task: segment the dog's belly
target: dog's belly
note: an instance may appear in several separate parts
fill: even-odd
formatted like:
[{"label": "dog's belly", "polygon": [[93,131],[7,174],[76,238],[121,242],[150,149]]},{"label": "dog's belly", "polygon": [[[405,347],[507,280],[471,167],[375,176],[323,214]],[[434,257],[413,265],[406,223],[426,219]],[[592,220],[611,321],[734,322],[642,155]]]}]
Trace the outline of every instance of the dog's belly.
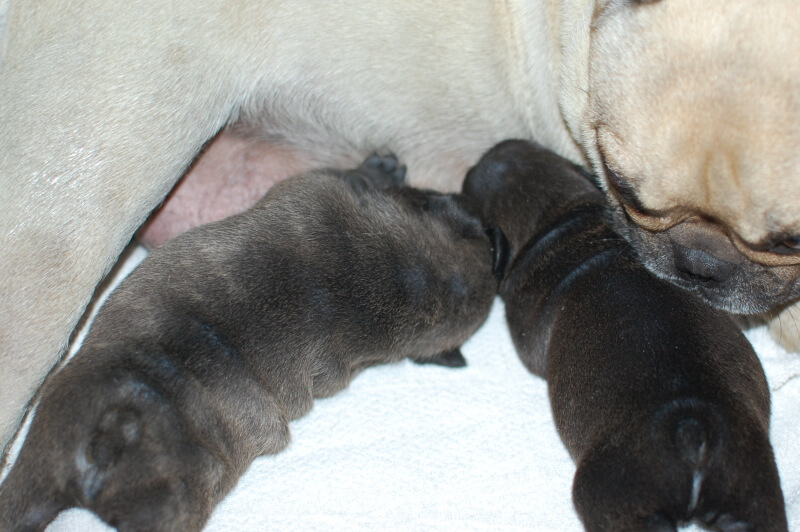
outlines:
[{"label": "dog's belly", "polygon": [[313,164],[306,160],[300,152],[275,144],[247,139],[228,133],[223,133],[213,140],[191,168],[137,234],[137,238],[147,247],[152,248],[193,227],[222,219],[251,207],[275,183],[289,176],[306,171]]},{"label": "dog's belly", "polygon": [[[220,220],[250,208],[274,184],[286,178],[326,164],[335,167],[348,166],[343,161],[342,156],[320,157],[286,145],[241,136],[224,131],[211,141],[184,176],[136,234],[137,239],[144,245],[151,249],[196,226]],[[470,164],[474,163],[467,154],[456,152],[442,155],[436,167],[416,166],[411,168],[410,181],[418,186],[448,190],[457,190]],[[357,160],[364,155],[354,153],[352,160]]]}]

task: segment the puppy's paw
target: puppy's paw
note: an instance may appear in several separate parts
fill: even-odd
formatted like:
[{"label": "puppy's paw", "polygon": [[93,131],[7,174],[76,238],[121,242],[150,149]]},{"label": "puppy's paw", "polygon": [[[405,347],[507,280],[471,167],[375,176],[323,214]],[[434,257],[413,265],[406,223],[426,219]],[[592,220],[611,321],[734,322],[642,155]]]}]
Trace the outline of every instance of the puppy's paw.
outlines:
[{"label": "puppy's paw", "polygon": [[388,152],[384,153],[375,152],[368,156],[357,170],[369,177],[372,183],[374,188],[383,189],[401,185],[405,182],[406,174],[406,167],[402,165],[394,154]]},{"label": "puppy's paw", "polygon": [[423,365],[428,364],[438,365],[451,368],[458,368],[467,366],[467,362],[460,350],[457,348],[450,351],[440,353],[432,357],[424,358],[412,358],[413,362]]},{"label": "puppy's paw", "polygon": [[622,431],[607,435],[604,441],[597,442],[580,458],[573,486],[574,503],[587,531],[674,531],[679,526],[693,522],[705,527],[726,532],[761,531],[786,531],[787,527],[783,499],[773,455],[765,430],[756,421],[736,420],[733,415],[699,402],[681,401],[667,406],[649,420],[641,422],[634,420]]}]

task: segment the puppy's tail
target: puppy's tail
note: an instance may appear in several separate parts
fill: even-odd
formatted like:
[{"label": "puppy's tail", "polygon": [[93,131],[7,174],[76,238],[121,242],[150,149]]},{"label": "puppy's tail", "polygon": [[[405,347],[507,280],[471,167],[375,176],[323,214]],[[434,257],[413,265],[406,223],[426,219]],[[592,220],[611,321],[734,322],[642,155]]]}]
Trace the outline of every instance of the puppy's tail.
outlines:
[{"label": "puppy's tail", "polygon": [[694,398],[685,398],[669,402],[656,412],[651,421],[651,438],[655,449],[661,446],[660,466],[663,485],[671,486],[674,506],[671,514],[676,522],[696,521],[705,526],[724,531],[755,530],[786,530],[785,509],[773,453],[768,437],[768,428],[735,405],[725,406]]},{"label": "puppy's tail", "polygon": [[[664,452],[663,458],[672,463],[664,466],[672,466],[675,472],[685,477],[688,471],[691,477],[690,490],[686,495],[686,515],[692,516],[697,509],[705,479],[724,453],[723,448],[727,430],[724,420],[717,408],[703,401],[691,398],[672,401],[655,413],[651,425],[651,435],[654,441],[660,443]],[[675,484],[686,484],[679,481]]]}]

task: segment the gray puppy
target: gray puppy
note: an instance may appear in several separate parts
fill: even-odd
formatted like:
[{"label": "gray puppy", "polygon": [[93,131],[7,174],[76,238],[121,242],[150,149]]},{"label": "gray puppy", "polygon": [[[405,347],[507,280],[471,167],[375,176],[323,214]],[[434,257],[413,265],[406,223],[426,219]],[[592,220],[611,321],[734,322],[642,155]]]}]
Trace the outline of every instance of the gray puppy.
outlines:
[{"label": "gray puppy", "polygon": [[528,370],[548,380],[550,400],[558,430],[577,467],[573,488],[573,501],[587,531],[675,531],[678,524],[695,521],[722,531],[787,531],[784,503],[769,438],[769,394],[763,370],[749,343],[726,315],[710,309],[695,296],[658,279],[641,267],[630,247],[606,224],[603,196],[574,165],[533,143],[509,140],[490,150],[466,177],[464,193],[480,201],[485,222],[498,226],[508,238],[508,262],[500,289],[515,347]]},{"label": "gray puppy", "polygon": [[490,240],[480,220],[465,198],[399,186],[404,170],[393,157],[372,156],[356,171],[315,171],[277,184],[251,211],[186,233],[155,251],[114,292],[100,312],[80,352],[47,383],[28,436],[14,468],[0,490],[0,530],[42,530],[64,507],[86,507],[120,530],[184,531],[201,529],[213,509],[257,456],[279,452],[289,441],[288,421],[308,413],[314,398],[329,396],[344,388],[360,369],[405,358],[454,366],[465,363],[457,349],[486,318],[497,287]]}]

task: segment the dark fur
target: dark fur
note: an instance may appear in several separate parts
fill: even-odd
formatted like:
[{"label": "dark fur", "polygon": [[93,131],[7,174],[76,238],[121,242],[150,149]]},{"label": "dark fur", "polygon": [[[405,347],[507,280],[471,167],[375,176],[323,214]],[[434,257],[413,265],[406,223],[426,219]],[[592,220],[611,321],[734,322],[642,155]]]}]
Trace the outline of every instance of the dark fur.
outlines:
[{"label": "dark fur", "polygon": [[574,165],[537,145],[520,141],[508,141],[493,148],[468,175],[464,192],[482,202],[484,221],[497,226],[508,236],[510,262],[500,289],[515,346],[528,370],[548,380],[551,403],[559,433],[577,465],[572,497],[587,531],[675,530],[677,524],[693,521],[725,531],[744,530],[779,531],[787,529],[783,498],[769,438],[769,394],[764,373],[749,343],[726,315],[709,308],[696,297],[652,276],[638,263],[629,245],[616,235],[605,221],[603,196]]},{"label": "dark fur", "polygon": [[317,171],[277,184],[253,209],[223,221],[193,230],[154,251],[115,291],[100,312],[79,354],[48,382],[20,457],[0,491],[0,530],[42,530],[61,510],[74,505],[90,509],[121,531],[197,531],[255,457],[280,451],[289,441],[288,421],[307,413],[315,398],[329,396],[344,388],[359,371],[374,364],[396,362],[408,356],[419,362],[464,365],[458,348],[484,320],[497,289],[489,240],[478,217],[462,197],[395,186],[404,170],[390,157],[372,157],[353,172]]}]

